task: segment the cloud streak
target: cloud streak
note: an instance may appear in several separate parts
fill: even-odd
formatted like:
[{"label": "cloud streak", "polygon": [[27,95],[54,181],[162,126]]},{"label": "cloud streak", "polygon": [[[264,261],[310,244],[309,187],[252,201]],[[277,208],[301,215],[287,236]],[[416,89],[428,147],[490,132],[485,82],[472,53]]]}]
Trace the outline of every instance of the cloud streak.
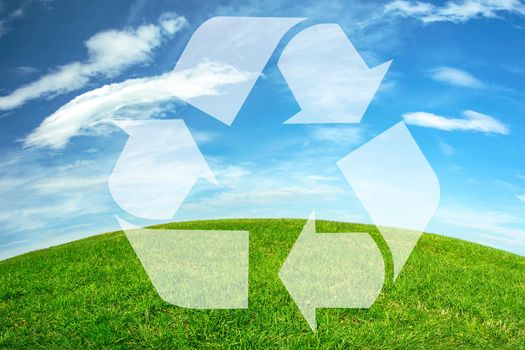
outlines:
[{"label": "cloud streak", "polygon": [[524,223],[523,217],[519,217],[500,211],[493,211],[479,210],[457,206],[444,206],[436,213],[436,218],[442,222],[454,226],[474,229],[482,231],[490,232],[492,237],[505,238],[514,242],[514,246],[517,244],[524,248],[525,230],[513,227]]},{"label": "cloud streak", "polygon": [[424,23],[444,22],[461,23],[476,19],[484,19],[500,18],[502,14],[525,15],[525,4],[519,0],[465,0],[447,1],[441,6],[428,2],[400,0],[389,2],[385,7],[385,12],[389,13],[402,17],[407,17],[414,18]]},{"label": "cloud streak", "polygon": [[[25,16],[25,13],[28,6],[35,2],[45,4],[45,1],[26,0],[13,10],[0,19],[0,37],[6,34],[9,30],[12,23],[16,21]],[[4,11],[7,6],[6,2],[0,1],[0,15]]]},{"label": "cloud streak", "polygon": [[446,142],[442,140],[440,140],[438,146],[439,144],[439,148],[443,154],[447,156],[451,156],[454,155],[455,151],[454,147]]},{"label": "cloud streak", "polygon": [[447,131],[464,131],[479,132],[487,134],[509,134],[510,131],[507,126],[497,119],[493,117],[477,112],[470,110],[462,112],[463,118],[451,118],[426,112],[413,112],[403,114],[403,118],[406,123],[410,125],[414,125],[422,127],[431,128]]},{"label": "cloud streak", "polygon": [[483,82],[466,71],[450,67],[439,67],[429,70],[430,76],[433,80],[445,83],[452,85],[471,88],[478,89],[484,88],[485,84]]},{"label": "cloud streak", "polygon": [[362,127],[349,126],[321,126],[313,128],[312,133],[312,138],[317,141],[330,143],[338,145],[343,145],[348,144],[353,145],[357,145],[364,142],[365,138],[364,131]]},{"label": "cloud streak", "polygon": [[129,28],[122,30],[108,30],[100,32],[94,35],[85,42],[89,57],[83,62],[77,61],[55,68],[53,72],[49,73],[30,83],[20,87],[5,96],[0,96],[0,110],[9,110],[17,108],[32,100],[43,97],[53,97],[82,88],[94,78],[102,76],[107,77],[117,76],[128,67],[147,62],[151,59],[154,49],[158,47],[164,39],[169,38],[186,25],[186,19],[173,13],[165,13],[159,19],[158,24],[145,24],[133,29]]},{"label": "cloud streak", "polygon": [[244,82],[250,77],[252,73],[242,72],[230,66],[216,64],[212,62],[208,62],[199,65],[195,68],[177,72],[170,72],[157,76],[127,80],[120,83],[109,84],[82,94],[70,101],[44,120],[39,127],[24,138],[24,147],[60,149],[64,148],[72,137],[79,135],[105,134],[112,130],[112,119],[145,119],[158,115],[173,107],[166,103],[175,102],[177,98],[187,101],[197,97],[219,95],[223,86]]}]

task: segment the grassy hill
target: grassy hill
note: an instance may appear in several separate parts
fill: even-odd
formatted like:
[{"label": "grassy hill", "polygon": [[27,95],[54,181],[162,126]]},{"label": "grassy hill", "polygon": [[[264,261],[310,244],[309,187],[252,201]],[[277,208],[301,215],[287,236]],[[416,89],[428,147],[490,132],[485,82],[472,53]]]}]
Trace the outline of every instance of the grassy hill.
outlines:
[{"label": "grassy hill", "polygon": [[525,348],[525,258],[501,251],[462,241],[429,234],[423,236],[395,284],[388,282],[392,276],[391,258],[376,229],[372,226],[317,221],[318,232],[370,232],[382,249],[388,270],[387,282],[377,302],[368,310],[324,309],[317,312],[318,332],[312,332],[279,279],[277,273],[304,224],[304,220],[248,220],[200,221],[165,225],[166,228],[250,230],[250,281],[249,310],[191,310],[179,308],[163,302],[155,291],[133,250],[122,232],[110,233],[27,254],[0,262],[0,349],[111,348],[223,349],[236,348],[303,349],[307,348],[336,349],[355,347],[375,349],[448,348]]}]

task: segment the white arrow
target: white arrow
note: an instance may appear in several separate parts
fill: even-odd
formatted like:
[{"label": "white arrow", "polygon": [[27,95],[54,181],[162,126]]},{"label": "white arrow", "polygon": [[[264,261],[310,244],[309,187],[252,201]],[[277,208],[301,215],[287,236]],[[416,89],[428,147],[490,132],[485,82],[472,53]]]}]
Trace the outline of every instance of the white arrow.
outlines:
[{"label": "white arrow", "polygon": [[385,239],[392,253],[394,265],[394,280],[398,276],[420,237],[437,209],[440,198],[440,186],[437,176],[404,123],[400,122],[337,162],[339,167],[373,221]]},{"label": "white arrow", "polygon": [[390,61],[370,69],[342,30],[338,24],[322,24],[305,29],[292,39],[283,52],[278,63],[279,68],[302,110],[284,123],[358,123],[366,111],[390,65]]},{"label": "white arrow", "polygon": [[120,207],[129,213],[138,217],[155,220],[166,220],[171,219],[199,177],[207,178],[211,183],[218,184],[183,120],[146,120],[134,121],[128,120],[116,122],[119,127],[129,134],[129,138],[109,178],[108,183],[112,197]]},{"label": "white arrow", "polygon": [[316,308],[368,308],[375,302],[382,288],[384,280],[384,263],[379,249],[372,238],[366,233],[329,233],[316,234],[315,223],[315,214],[312,213],[278,274],[280,278],[304,317],[314,332],[317,328],[316,315]]},{"label": "white arrow", "polygon": [[149,229],[137,227],[118,217],[117,218],[135,252],[161,298],[171,304],[182,307],[198,309],[242,309],[248,307],[248,273],[249,235],[248,231],[183,230]]},{"label": "white arrow", "polygon": [[174,69],[174,73],[183,73],[189,71],[198,71],[197,77],[192,79],[203,79],[202,84],[205,88],[212,85],[207,79],[218,71],[224,71],[238,77],[237,82],[232,82],[216,91],[205,96],[186,98],[187,102],[226,124],[231,125],[248,95],[283,35],[295,25],[304,20],[303,18],[253,17],[220,17],[212,18],[203,23],[194,33],[176,65]]}]

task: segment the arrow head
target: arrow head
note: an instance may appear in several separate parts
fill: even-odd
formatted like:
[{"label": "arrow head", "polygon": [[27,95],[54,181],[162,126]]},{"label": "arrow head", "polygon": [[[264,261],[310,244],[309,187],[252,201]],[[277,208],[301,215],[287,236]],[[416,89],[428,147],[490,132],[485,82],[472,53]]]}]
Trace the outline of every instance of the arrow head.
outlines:
[{"label": "arrow head", "polygon": [[138,120],[133,121],[117,121],[118,125],[129,134],[129,138],[108,180],[109,189],[116,203],[129,213],[138,217],[155,220],[168,220],[173,216],[199,177],[207,178],[211,183],[218,184],[216,180],[184,122],[180,120]]},{"label": "arrow head", "polygon": [[302,110],[284,123],[357,123],[361,120],[383,79],[392,61],[389,61],[370,69],[342,30],[340,26],[335,24],[321,24],[305,29],[292,39],[283,52],[278,63],[279,68]]},{"label": "arrow head", "polygon": [[416,244],[421,234],[425,229],[437,209],[440,198],[440,188],[438,179],[434,171],[404,123],[400,122],[351,153],[341,159],[337,163],[342,172],[366,210],[373,222],[381,232],[391,250],[394,262],[394,278],[397,277]]},{"label": "arrow head", "polygon": [[300,287],[298,288],[303,290],[297,290],[298,284],[296,283],[298,279],[301,279],[301,273],[299,273],[291,266],[296,264],[295,260],[299,258],[296,247],[299,241],[306,242],[311,238],[313,238],[316,234],[315,215],[315,211],[312,211],[296,242],[279,273],[279,277],[287,289],[300,311],[314,333],[317,329],[316,314],[316,309],[315,304],[309,303],[304,296],[308,291]]},{"label": "arrow head", "polygon": [[[212,76],[213,70],[222,67],[234,73],[239,77],[212,94],[186,99],[186,101],[204,112],[226,124],[231,125],[267,62],[285,33],[294,26],[305,19],[302,18],[268,17],[231,17],[222,16],[209,19],[201,25],[195,31],[172,72],[179,73],[198,70],[201,77]],[[203,82],[204,85],[209,84],[208,80]]]},{"label": "arrow head", "polygon": [[357,233],[315,234],[315,215],[312,213],[284,263],[279,273],[280,278],[305,319],[313,331],[317,330],[316,315],[316,308],[366,308],[372,305],[381,291],[384,279],[384,266],[381,254],[373,239],[367,233]]}]

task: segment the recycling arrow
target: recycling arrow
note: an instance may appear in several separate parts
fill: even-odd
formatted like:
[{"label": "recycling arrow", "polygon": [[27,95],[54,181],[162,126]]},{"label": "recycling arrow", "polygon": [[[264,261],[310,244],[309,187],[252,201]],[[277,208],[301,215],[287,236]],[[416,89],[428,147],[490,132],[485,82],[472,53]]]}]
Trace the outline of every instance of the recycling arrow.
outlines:
[{"label": "recycling arrow", "polygon": [[311,328],[315,332],[317,328],[316,315],[316,308],[368,308],[373,304],[380,292],[384,282],[385,270],[382,256],[374,240],[366,233],[325,233],[317,234],[315,226],[315,214],[312,213],[284,263],[279,273],[280,278]]},{"label": "recycling arrow", "polygon": [[231,84],[209,95],[190,98],[185,101],[205,112],[228,125],[231,125],[281,38],[290,28],[304,20],[304,18],[248,17],[234,17],[220,16],[209,19],[205,22],[195,31],[177,63],[173,71],[183,73],[189,70],[199,69],[201,76],[206,76],[209,71],[222,67],[236,72],[245,75],[245,79],[235,84]]},{"label": "recycling arrow", "polygon": [[217,184],[214,176],[206,162],[183,120],[123,120],[116,121],[117,125],[129,135],[129,139],[124,148],[108,180],[108,184],[112,195],[119,206],[131,214],[142,218],[156,220],[166,220],[171,219],[199,177],[203,177],[213,183]]},{"label": "recycling arrow", "polygon": [[389,61],[370,69],[338,24],[321,24],[307,28],[294,37],[285,48],[278,62],[278,66],[292,92],[301,108],[300,112],[288,119],[285,123],[358,123],[364,114],[382,81],[392,61]]},{"label": "recycling arrow", "polygon": [[394,267],[394,280],[398,276],[420,237],[436,210],[440,199],[440,189],[439,182],[435,173],[404,123],[400,122],[351,153],[339,160],[337,164],[366,210],[373,222],[378,228],[389,247],[393,257]]},{"label": "recycling arrow", "polygon": [[149,229],[135,226],[118,217],[118,221],[159,295],[165,301],[177,306],[198,309],[237,309],[248,308],[248,251],[249,233],[245,231],[189,230]]},{"label": "recycling arrow", "polygon": [[[338,165],[366,210],[384,237],[392,253],[394,265],[394,279],[398,275],[437,207],[439,200],[439,184],[434,172],[405,125],[401,122],[339,161]],[[247,308],[248,232],[157,230],[127,227],[127,223],[120,219],[120,223],[161,298],[176,305],[197,308]],[[359,123],[390,66],[391,60],[373,68],[368,66],[340,27],[335,24],[321,24],[303,30],[290,41],[281,54],[278,66],[301,108],[300,112],[289,119],[285,123]],[[182,120],[117,121],[117,123],[130,137],[108,181],[112,197],[128,213],[142,218],[163,220],[171,219],[199,177],[217,183],[188,129]],[[379,248],[368,233],[316,233],[313,212],[279,272],[280,278],[311,328],[317,330],[316,308],[368,308],[376,301],[384,282],[385,268]],[[232,123],[283,35],[303,18],[216,17],[205,22],[194,33],[173,71],[191,79],[201,79],[204,83],[216,72],[235,73],[236,78],[221,88],[206,86],[209,90],[205,96],[188,97],[184,100],[228,125]]]}]

